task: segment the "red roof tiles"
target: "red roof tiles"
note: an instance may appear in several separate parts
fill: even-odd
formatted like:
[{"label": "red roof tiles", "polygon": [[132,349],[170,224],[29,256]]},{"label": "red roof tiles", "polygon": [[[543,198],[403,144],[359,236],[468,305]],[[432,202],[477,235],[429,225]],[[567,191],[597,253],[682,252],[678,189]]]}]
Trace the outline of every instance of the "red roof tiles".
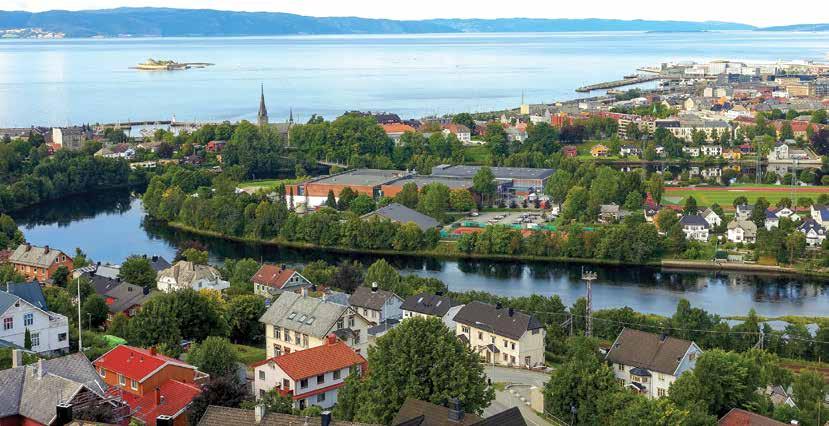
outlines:
[{"label": "red roof tiles", "polygon": [[275,265],[266,264],[261,266],[252,279],[252,282],[258,284],[281,289],[296,271],[296,270]]},{"label": "red roof tiles", "polygon": [[269,359],[252,365],[253,368],[272,362],[279,366],[282,371],[294,380],[300,380],[304,378],[313,377],[328,372],[346,368],[356,365],[365,365],[367,360],[358,354],[345,343],[338,340],[332,344],[328,339],[325,344],[312,348],[294,352]]},{"label": "red roof tiles", "polygon": [[381,124],[386,134],[397,133],[416,132],[416,129],[411,126],[405,124],[399,123],[393,123],[389,124]]},{"label": "red roof tiles", "polygon": [[146,426],[155,426],[157,417],[162,415],[166,415],[175,418],[190,404],[193,399],[201,393],[201,389],[195,385],[183,383],[175,380],[169,380],[160,386],[157,391],[152,391],[147,393],[142,397],[135,396],[130,394],[124,394],[124,400],[132,409],[136,410],[133,416],[143,421]]},{"label": "red roof tiles", "polygon": [[718,426],[772,426],[785,425],[787,424],[764,416],[744,410],[735,408],[730,411],[718,421]]},{"label": "red roof tiles", "polygon": [[123,345],[119,345],[94,361],[93,364],[98,368],[103,368],[109,371],[121,374],[128,378],[142,382],[153,373],[165,365],[169,364],[176,365],[187,368],[196,368],[181,361],[155,352],[154,349],[146,349]]}]

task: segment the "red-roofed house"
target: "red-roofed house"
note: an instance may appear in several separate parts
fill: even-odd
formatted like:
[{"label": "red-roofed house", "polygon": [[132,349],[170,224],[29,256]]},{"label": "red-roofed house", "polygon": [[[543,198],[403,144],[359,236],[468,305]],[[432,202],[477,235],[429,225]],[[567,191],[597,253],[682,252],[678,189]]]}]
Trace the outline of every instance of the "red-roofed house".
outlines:
[{"label": "red-roofed house", "polygon": [[755,413],[740,409],[732,408],[726,415],[719,419],[718,426],[782,426],[787,424]]},{"label": "red-roofed house", "polygon": [[227,143],[226,141],[216,140],[207,143],[205,150],[208,152],[216,153],[220,153],[226,145]]},{"label": "red-roofed house", "polygon": [[[176,359],[157,353],[154,348],[146,349],[124,345],[120,345],[96,359],[93,363],[103,381],[110,386],[109,392],[122,397],[132,410],[144,413],[144,423],[155,426],[156,414],[173,416],[176,425],[187,423],[186,415],[182,415],[194,396],[200,393],[199,386],[208,376],[198,371],[195,367]],[[155,402],[154,406],[147,402]]]},{"label": "red-roofed house", "polygon": [[400,123],[392,123],[388,124],[383,124],[381,125],[388,137],[392,139],[396,143],[399,141],[403,134],[408,133],[415,133],[417,130],[413,127],[406,124]]},{"label": "red-roofed house", "polygon": [[338,390],[350,374],[360,374],[367,369],[367,361],[344,342],[339,340],[332,334],[327,337],[324,345],[271,358],[253,365],[255,373],[254,390],[258,399],[274,388],[280,393],[291,397],[294,402],[294,407],[301,409],[314,405],[326,409],[336,404]]},{"label": "red-roofed house", "polygon": [[283,265],[277,265],[263,264],[251,279],[254,287],[254,293],[267,297],[277,295],[285,291],[301,292],[301,289],[311,287],[312,283],[304,277],[297,271],[293,269],[287,268]]}]

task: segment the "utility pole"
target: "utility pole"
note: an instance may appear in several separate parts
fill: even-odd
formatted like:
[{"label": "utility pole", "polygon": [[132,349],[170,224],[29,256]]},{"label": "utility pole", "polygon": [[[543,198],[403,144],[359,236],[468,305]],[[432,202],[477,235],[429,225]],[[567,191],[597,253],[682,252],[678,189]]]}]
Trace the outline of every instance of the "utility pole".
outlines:
[{"label": "utility pole", "polygon": [[597,280],[597,273],[590,271],[585,271],[582,268],[582,280],[586,281],[587,287],[587,303],[586,312],[587,316],[586,321],[586,329],[585,334],[588,338],[592,336],[592,281]]},{"label": "utility pole", "polygon": [[81,303],[80,280],[80,275],[77,279],[77,286],[78,308],[78,325],[79,339],[78,343],[79,347],[79,352],[83,353],[82,336],[82,326]]}]

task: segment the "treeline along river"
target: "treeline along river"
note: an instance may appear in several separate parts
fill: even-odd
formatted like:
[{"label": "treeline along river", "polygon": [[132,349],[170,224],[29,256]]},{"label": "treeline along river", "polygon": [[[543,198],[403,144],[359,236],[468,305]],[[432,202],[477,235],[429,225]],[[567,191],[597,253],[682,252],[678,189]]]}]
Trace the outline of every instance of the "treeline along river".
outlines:
[{"label": "treeline along river", "polygon": [[[122,190],[71,198],[47,205],[41,205],[17,212],[13,216],[29,241],[37,245],[47,244],[71,253],[78,246],[96,261],[118,263],[131,254],[160,255],[172,261],[178,245],[195,239],[208,247],[212,262],[221,262],[225,259],[249,257],[257,260],[297,265],[319,259],[334,263],[346,260],[357,260],[367,265],[379,257],[361,254],[347,254],[240,243],[190,234],[151,220],[144,213],[140,199]],[[593,285],[594,307],[599,308],[628,306],[638,311],[667,315],[673,312],[679,299],[686,298],[694,305],[724,316],[746,314],[752,307],[761,315],[770,317],[786,315],[823,316],[829,312],[829,297],[826,280],[755,273],[669,270],[662,268],[622,266],[590,266],[599,276]],[[479,290],[506,296],[547,295],[558,294],[567,305],[586,294],[581,279],[581,265],[552,262],[516,262],[438,259],[398,255],[385,258],[404,273],[441,279],[454,291]]]}]

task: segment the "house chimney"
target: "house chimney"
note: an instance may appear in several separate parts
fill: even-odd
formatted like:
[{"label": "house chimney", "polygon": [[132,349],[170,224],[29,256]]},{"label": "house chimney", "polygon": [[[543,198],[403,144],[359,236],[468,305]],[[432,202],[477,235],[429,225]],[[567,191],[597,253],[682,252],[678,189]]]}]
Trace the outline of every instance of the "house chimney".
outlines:
[{"label": "house chimney", "polygon": [[155,262],[159,261],[158,260],[158,255],[153,255],[152,257],[152,261]]},{"label": "house chimney", "polygon": [[50,250],[49,246],[47,245],[45,245],[44,248],[44,254],[48,254]]},{"label": "house chimney", "polygon": [[36,368],[36,375],[37,379],[41,379],[44,377],[45,373],[45,367],[43,363],[43,359],[38,359],[37,365]]},{"label": "house chimney", "polygon": [[26,243],[25,247],[25,251],[27,252],[31,250],[31,245],[30,243]]},{"label": "house chimney", "polygon": [[323,411],[321,414],[321,426],[330,426],[331,422],[331,412],[329,411]]},{"label": "house chimney", "polygon": [[508,310],[508,314],[511,318],[514,314],[514,308],[512,307],[511,306]]},{"label": "house chimney", "polygon": [[173,426],[174,422],[172,417],[168,415],[161,415],[156,418],[156,425],[159,426]]},{"label": "house chimney", "polygon": [[435,294],[437,296],[443,296],[443,291],[436,291]]},{"label": "house chimney", "polygon": [[372,292],[375,293],[377,292],[379,287],[377,282],[372,282],[371,289]]},{"label": "house chimney", "polygon": [[143,287],[143,293],[144,295],[148,295],[150,292],[150,288],[148,287]]},{"label": "house chimney", "polygon": [[255,419],[255,423],[257,424],[261,424],[266,412],[265,407],[263,404],[257,404],[254,409]]},{"label": "house chimney", "polygon": [[448,418],[449,422],[458,423],[462,421],[464,417],[464,413],[461,407],[460,401],[456,398],[451,398],[449,401],[449,407]]},{"label": "house chimney", "polygon": [[147,257],[146,253],[145,255],[144,253],[142,256],[143,259],[146,259]]},{"label": "house chimney", "polygon": [[337,342],[337,338],[335,334],[332,333],[327,336],[327,344],[334,344]]},{"label": "house chimney", "polygon": [[156,350],[155,346],[152,346],[149,348],[149,352],[151,356],[155,356],[156,354]]},{"label": "house chimney", "polygon": [[73,419],[73,408],[71,404],[67,403],[60,403],[56,405],[56,415],[55,419],[52,424],[56,426],[63,426],[69,424]]},{"label": "house chimney", "polygon": [[18,349],[14,349],[13,351],[12,349],[12,368],[15,368],[23,366],[23,351]]},{"label": "house chimney", "polygon": [[154,396],[156,406],[161,405],[162,399],[159,386],[154,389]]},{"label": "house chimney", "polygon": [[502,309],[502,305],[501,302],[496,302],[495,308],[497,309],[495,310],[499,310]]}]

